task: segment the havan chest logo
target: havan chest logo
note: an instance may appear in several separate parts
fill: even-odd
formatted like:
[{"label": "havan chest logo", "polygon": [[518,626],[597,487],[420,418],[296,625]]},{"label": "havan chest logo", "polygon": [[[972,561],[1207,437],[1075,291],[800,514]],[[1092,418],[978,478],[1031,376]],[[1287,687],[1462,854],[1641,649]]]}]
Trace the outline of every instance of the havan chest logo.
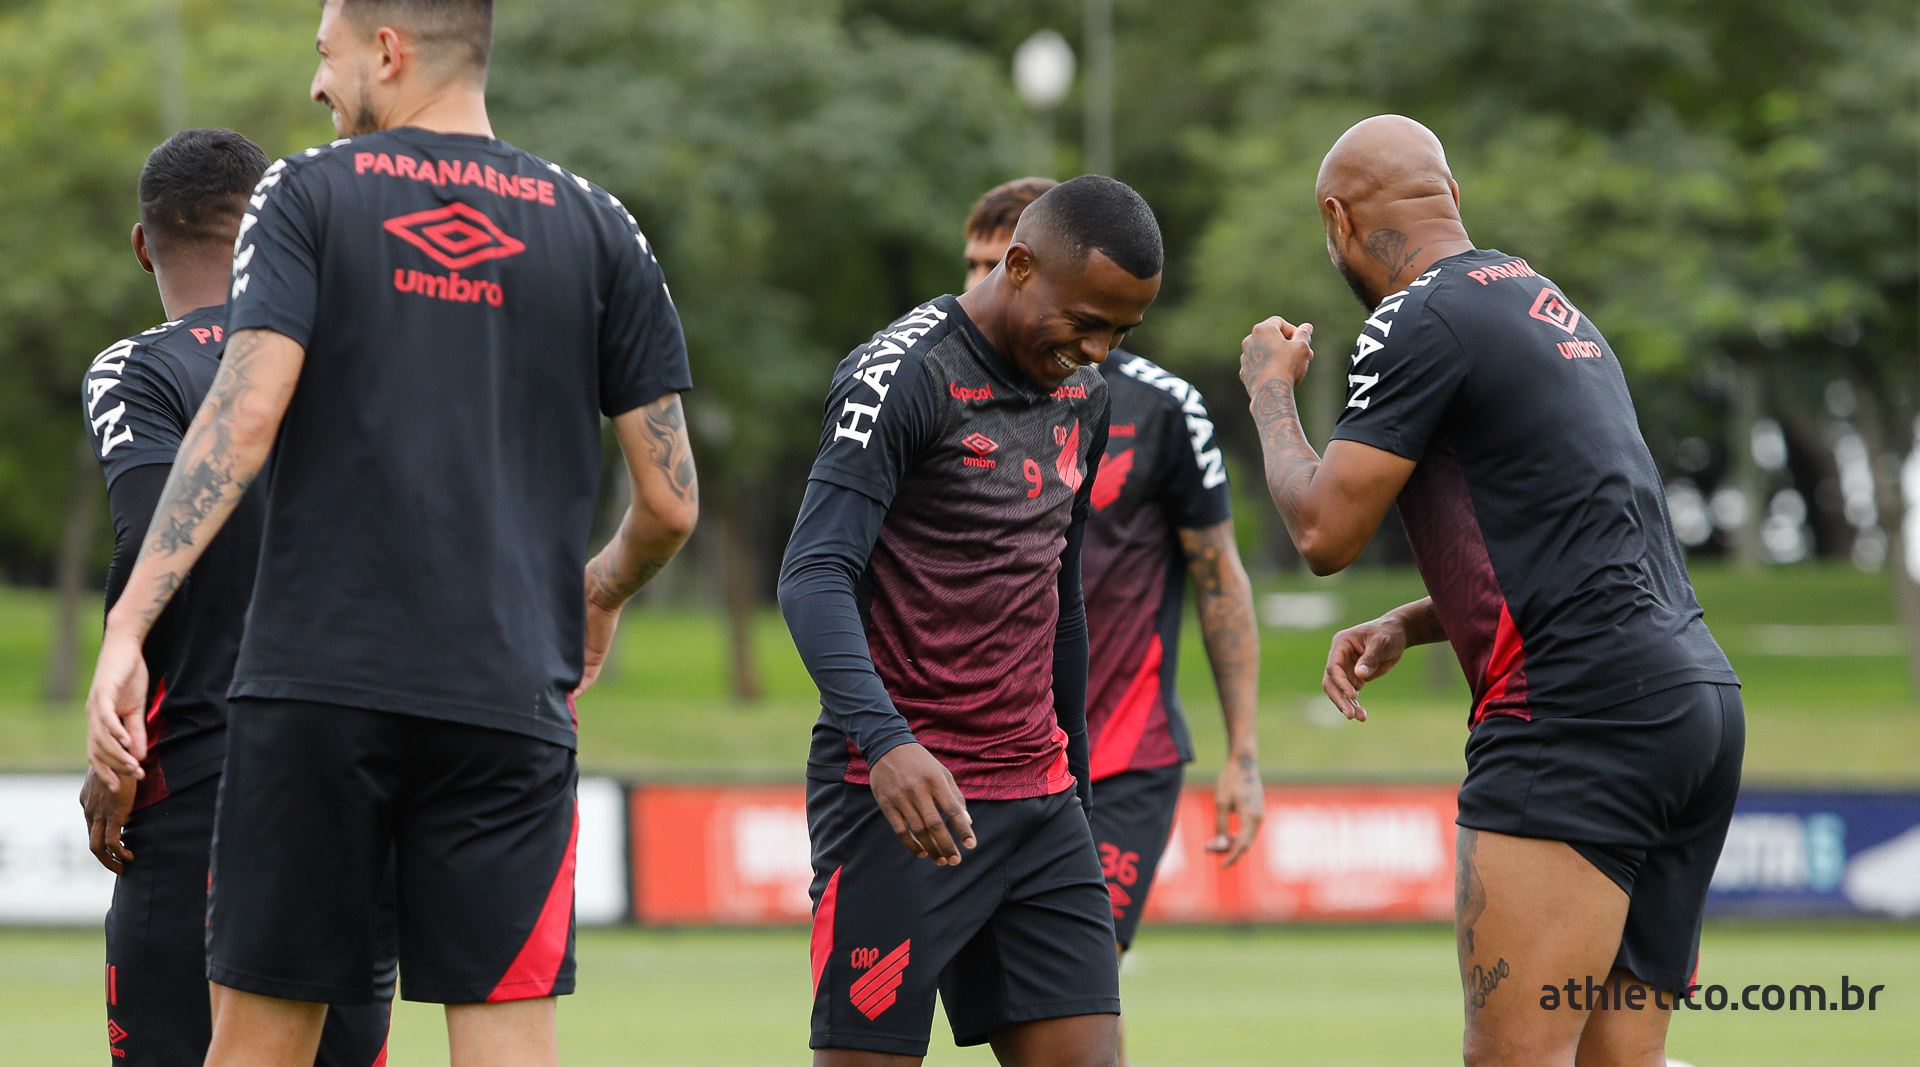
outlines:
[{"label": "havan chest logo", "polygon": [[386,220],[382,228],[415,248],[449,271],[445,276],[396,266],[393,285],[399,291],[460,303],[486,303],[497,308],[504,303],[504,291],[497,282],[462,277],[458,272],[483,262],[511,257],[524,251],[527,245],[506,233],[484,213],[465,203],[454,203],[435,209],[411,213]]}]

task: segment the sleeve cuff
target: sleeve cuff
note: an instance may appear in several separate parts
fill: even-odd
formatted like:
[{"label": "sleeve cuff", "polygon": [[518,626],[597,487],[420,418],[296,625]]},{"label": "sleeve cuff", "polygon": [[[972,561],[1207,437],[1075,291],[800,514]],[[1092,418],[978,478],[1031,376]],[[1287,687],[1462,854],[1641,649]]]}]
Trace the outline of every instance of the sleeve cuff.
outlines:
[{"label": "sleeve cuff", "polygon": [[1330,436],[1330,440],[1348,440],[1367,445],[1417,462],[1423,457],[1424,448],[1411,446],[1402,441],[1398,434],[1362,426],[1337,426]]},{"label": "sleeve cuff", "polygon": [[861,749],[861,755],[870,768],[888,753],[903,744],[915,743],[917,739],[903,721],[899,726],[882,734],[879,738]]}]

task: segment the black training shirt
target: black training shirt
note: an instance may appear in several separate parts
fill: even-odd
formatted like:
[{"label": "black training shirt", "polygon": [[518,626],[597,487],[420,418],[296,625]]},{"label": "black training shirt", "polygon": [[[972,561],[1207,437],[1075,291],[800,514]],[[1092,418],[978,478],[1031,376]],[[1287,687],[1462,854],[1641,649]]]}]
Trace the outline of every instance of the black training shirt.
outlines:
[{"label": "black training shirt", "polygon": [[[224,758],[228,691],[257,563],[264,495],[258,485],[244,497],[150,631],[142,650],[149,673],[146,728],[150,749],[135,806],[152,803],[218,773]],[[108,485],[114,544],[107,596],[109,609],[124,589],[185,432],[214,380],[224,346],[225,307],[217,305],[197,310],[112,345],[93,360],[84,378],[82,401],[94,450]]]},{"label": "black training shirt", "polygon": [[683,336],[660,269],[630,213],[606,191],[497,139],[402,127],[309,150],[272,164],[253,196],[236,245],[228,329],[272,329],[306,346],[304,367],[273,454],[260,573],[233,689],[236,696],[301,699],[430,717],[513,731],[571,746],[576,734],[567,696],[580,678],[583,646],[583,571],[600,465],[600,415],[617,415],[690,386]]},{"label": "black training shirt", "polygon": [[1672,530],[1661,481],[1643,440],[1618,360],[1594,324],[1526,261],[1489,249],[1450,256],[1378,305],[1366,321],[1350,359],[1348,403],[1333,433],[1419,462],[1397,501],[1423,578],[1472,688],[1474,724],[1489,715],[1548,716],[1598,710],[1689,681],[1737,682],[1730,665],[1705,625]]}]

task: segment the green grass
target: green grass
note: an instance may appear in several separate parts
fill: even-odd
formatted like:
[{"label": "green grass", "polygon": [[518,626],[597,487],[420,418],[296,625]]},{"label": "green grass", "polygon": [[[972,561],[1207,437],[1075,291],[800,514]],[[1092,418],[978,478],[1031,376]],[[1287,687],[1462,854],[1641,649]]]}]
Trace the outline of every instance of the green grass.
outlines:
[{"label": "green grass", "polygon": [[[1458,1063],[1460,1003],[1450,930],[1422,926],[1381,928],[1303,927],[1254,930],[1150,930],[1122,977],[1130,1050],[1139,1067],[1258,1065],[1423,1065]],[[580,993],[561,1001],[562,1057],[569,1065],[698,1064],[722,1067],[803,1063],[808,1007],[805,933],[792,929],[740,932],[668,932],[623,929],[580,934]],[[1668,1050],[1697,1067],[1761,1067],[1835,1062],[1857,1067],[1913,1063],[1920,1029],[1920,927],[1763,927],[1721,924],[1709,928],[1703,946],[1702,982],[1838,985],[1844,973],[1857,983],[1886,984],[1877,1012],[1819,1013],[1686,1012],[1674,1019]],[[0,932],[0,1029],[9,1063],[31,1065],[94,1062],[104,1057],[98,931]],[[397,1012],[390,1063],[398,1067],[447,1062],[440,1012],[431,1006],[404,1003]],[[983,1049],[955,1051],[943,1021],[937,1021],[930,1061],[979,1066],[993,1062]]]},{"label": "green grass", "polygon": [[[1887,580],[1843,565],[1804,565],[1749,574],[1703,565],[1693,571],[1710,623],[1743,677],[1750,725],[1746,767],[1749,782],[1886,784],[1920,782],[1920,708],[1898,647]],[[757,619],[755,646],[765,694],[750,704],[730,699],[723,624],[716,614],[637,605],[629,611],[613,663],[600,686],[581,703],[583,762],[589,769],[628,777],[792,780],[799,771],[817,704],[779,616],[770,609]],[[1304,630],[1263,629],[1261,726],[1263,766],[1271,780],[1380,779],[1456,780],[1462,772],[1467,692],[1449,648],[1415,648],[1393,673],[1366,691],[1371,722],[1351,724],[1334,714],[1317,687],[1331,631],[1423,594],[1412,571],[1363,571],[1324,579],[1299,576],[1261,583],[1261,592],[1321,592],[1337,599],[1335,626]],[[45,592],[0,588],[0,769],[79,769],[83,730],[74,707],[47,708],[37,701],[51,604]],[[1181,666],[1181,686],[1193,723],[1201,776],[1216,771],[1225,745],[1205,658],[1190,619]]]}]

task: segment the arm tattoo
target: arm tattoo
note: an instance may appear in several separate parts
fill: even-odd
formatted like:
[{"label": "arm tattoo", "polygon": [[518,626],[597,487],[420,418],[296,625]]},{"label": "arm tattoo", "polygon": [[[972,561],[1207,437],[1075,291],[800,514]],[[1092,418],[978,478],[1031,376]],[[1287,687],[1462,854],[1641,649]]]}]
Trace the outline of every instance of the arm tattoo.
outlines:
[{"label": "arm tattoo", "polygon": [[[185,581],[193,564],[260,472],[265,456],[241,456],[234,447],[242,409],[261,403],[253,394],[261,387],[254,377],[260,352],[271,334],[257,330],[242,330],[230,340],[215,379],[178,450],[142,550],[140,561],[152,560],[162,568],[148,601],[138,609],[142,627],[150,627]],[[291,380],[278,387],[277,403],[282,412],[294,386]]]},{"label": "arm tattoo", "polygon": [[1293,390],[1287,382],[1276,380],[1265,383],[1253,399],[1252,414],[1259,429],[1269,492],[1286,525],[1298,544],[1300,534],[1300,511],[1319,466],[1320,458],[1308,442],[1300,422]]},{"label": "arm tattoo", "polygon": [[1423,246],[1407,250],[1408,238],[1404,233],[1391,229],[1378,229],[1371,232],[1365,240],[1365,246],[1369,254],[1390,270],[1389,285],[1397,287],[1401,276],[1422,250]]},{"label": "arm tattoo", "polygon": [[1237,771],[1258,777],[1256,736],[1259,642],[1250,584],[1239,561],[1231,520],[1210,527],[1178,530],[1178,535],[1195,587],[1196,600],[1203,639],[1219,695]]},{"label": "arm tattoo", "polygon": [[649,556],[642,559],[639,569],[630,575],[621,575],[612,561],[603,554],[589,561],[587,572],[590,596],[596,603],[609,606],[622,604],[633,596],[664,568],[673,556]]},{"label": "arm tattoo", "polygon": [[1448,640],[1444,625],[1430,597],[1404,606],[1399,612],[1408,644],[1413,645],[1443,642]]},{"label": "arm tattoo", "polygon": [[648,407],[644,413],[645,427],[648,433],[648,458],[666,472],[669,488],[683,501],[697,502],[698,492],[695,470],[685,429],[685,417],[679,396],[671,393],[663,403]]}]

